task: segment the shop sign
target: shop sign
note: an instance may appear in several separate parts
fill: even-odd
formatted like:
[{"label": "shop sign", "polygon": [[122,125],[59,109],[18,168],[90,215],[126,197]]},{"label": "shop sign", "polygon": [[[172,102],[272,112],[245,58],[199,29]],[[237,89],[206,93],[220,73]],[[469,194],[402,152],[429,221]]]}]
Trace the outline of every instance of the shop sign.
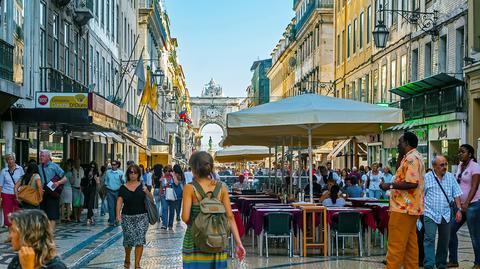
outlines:
[{"label": "shop sign", "polygon": [[460,121],[451,121],[453,122],[448,122],[429,126],[429,135],[430,141],[444,140],[453,139],[460,139],[461,130],[460,125]]},{"label": "shop sign", "polygon": [[35,99],[35,108],[51,108],[72,109],[88,109],[88,93],[64,93],[42,92],[36,92]]}]

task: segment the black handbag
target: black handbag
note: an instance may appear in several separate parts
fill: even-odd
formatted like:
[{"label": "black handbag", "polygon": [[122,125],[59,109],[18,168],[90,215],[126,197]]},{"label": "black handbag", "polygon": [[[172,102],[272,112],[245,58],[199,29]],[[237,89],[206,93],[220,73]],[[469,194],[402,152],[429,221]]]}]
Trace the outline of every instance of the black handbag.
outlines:
[{"label": "black handbag", "polygon": [[160,221],[159,220],[160,218],[159,213],[153,200],[148,197],[148,195],[145,195],[144,204],[145,202],[145,207],[147,212],[148,218],[150,225],[153,225]]}]

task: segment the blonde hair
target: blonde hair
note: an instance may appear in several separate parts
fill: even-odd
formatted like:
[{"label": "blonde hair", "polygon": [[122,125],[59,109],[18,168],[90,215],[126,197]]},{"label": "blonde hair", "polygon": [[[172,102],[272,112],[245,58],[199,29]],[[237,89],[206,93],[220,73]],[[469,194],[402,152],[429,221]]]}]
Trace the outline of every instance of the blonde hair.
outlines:
[{"label": "blonde hair", "polygon": [[36,209],[26,210],[11,213],[10,217],[10,221],[15,223],[20,240],[21,245],[33,248],[36,258],[36,263],[40,266],[44,265],[54,258],[57,254],[52,230],[48,218],[44,212]]}]

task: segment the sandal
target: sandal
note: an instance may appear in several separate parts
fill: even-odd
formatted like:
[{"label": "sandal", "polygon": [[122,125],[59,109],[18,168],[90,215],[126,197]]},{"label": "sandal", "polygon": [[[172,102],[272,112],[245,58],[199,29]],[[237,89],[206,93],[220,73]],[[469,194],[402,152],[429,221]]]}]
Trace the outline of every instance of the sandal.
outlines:
[{"label": "sandal", "polygon": [[124,262],[124,268],[126,269],[130,269],[130,262]]}]

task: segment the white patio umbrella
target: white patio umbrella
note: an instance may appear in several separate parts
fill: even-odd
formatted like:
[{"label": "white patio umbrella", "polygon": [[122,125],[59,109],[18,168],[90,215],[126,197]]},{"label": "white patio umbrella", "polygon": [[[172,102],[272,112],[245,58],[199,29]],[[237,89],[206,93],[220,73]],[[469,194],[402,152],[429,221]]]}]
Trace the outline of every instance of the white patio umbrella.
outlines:
[{"label": "white patio umbrella", "polygon": [[241,162],[250,161],[261,160],[272,155],[269,151],[269,147],[259,146],[231,146],[233,147],[228,147],[218,151],[215,154],[215,160],[219,162]]},{"label": "white patio umbrella", "polygon": [[403,122],[403,115],[401,109],[383,107],[376,105],[350,100],[312,94],[305,94],[288,98],[232,113],[227,114],[227,136],[223,145],[232,145],[229,141],[238,142],[252,136],[259,140],[264,136],[268,142],[270,137],[280,137],[303,136],[308,135],[310,196],[311,202],[313,202],[312,157],[312,139],[327,139],[379,133],[389,127]]}]

